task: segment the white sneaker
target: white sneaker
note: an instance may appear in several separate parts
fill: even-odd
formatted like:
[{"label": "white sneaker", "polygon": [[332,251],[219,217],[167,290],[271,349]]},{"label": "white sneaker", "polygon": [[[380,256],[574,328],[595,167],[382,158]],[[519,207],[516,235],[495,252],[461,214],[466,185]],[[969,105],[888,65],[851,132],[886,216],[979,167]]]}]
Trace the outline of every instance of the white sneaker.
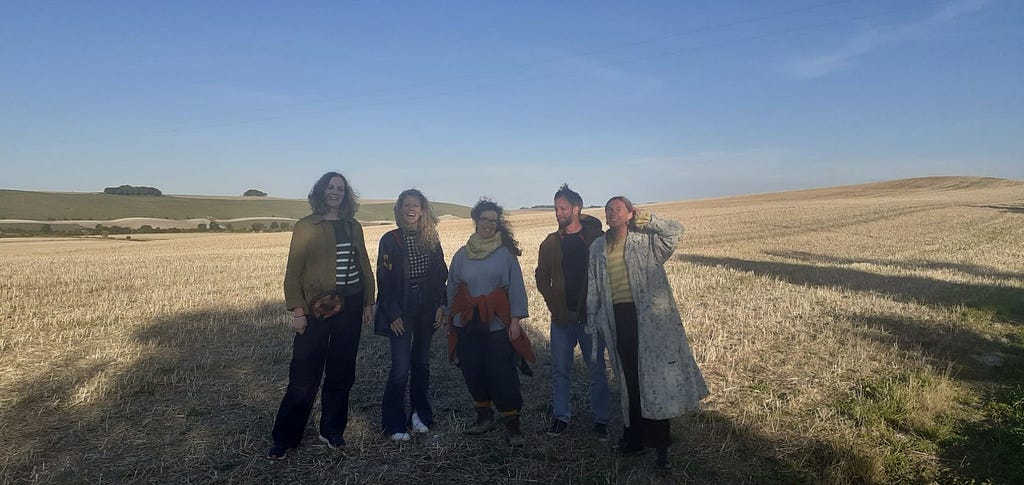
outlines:
[{"label": "white sneaker", "polygon": [[411,437],[408,433],[396,433],[392,435],[391,434],[390,439],[393,441],[400,442],[404,441],[408,441],[412,438]]},{"label": "white sneaker", "polygon": [[412,431],[416,433],[428,433],[429,431],[428,427],[420,420],[417,413],[414,413],[411,418],[411,423]]}]

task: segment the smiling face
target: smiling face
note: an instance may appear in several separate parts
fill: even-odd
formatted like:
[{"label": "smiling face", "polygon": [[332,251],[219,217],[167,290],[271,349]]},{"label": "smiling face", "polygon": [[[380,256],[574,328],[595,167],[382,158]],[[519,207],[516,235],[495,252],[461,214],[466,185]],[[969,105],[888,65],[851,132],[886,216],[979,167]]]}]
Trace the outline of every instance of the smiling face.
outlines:
[{"label": "smiling face", "polygon": [[347,188],[344,179],[341,177],[336,176],[331,178],[324,190],[324,202],[330,212],[338,212],[344,200]]},{"label": "smiling face", "polygon": [[634,216],[634,211],[629,209],[625,203],[618,199],[613,199],[605,206],[606,222],[610,228],[618,230],[626,226]]},{"label": "smiling face", "polygon": [[407,195],[402,198],[399,214],[403,222],[406,227],[415,227],[423,216],[423,210],[421,202],[418,197],[411,195]]},{"label": "smiling face", "polygon": [[488,239],[494,236],[496,232],[499,219],[498,212],[491,210],[487,210],[482,212],[481,211],[479,218],[475,220],[476,228],[476,234],[484,239]]},{"label": "smiling face", "polygon": [[554,209],[556,218],[559,228],[565,228],[567,227],[579,218],[580,209],[574,206],[564,197],[559,197],[554,200]]}]

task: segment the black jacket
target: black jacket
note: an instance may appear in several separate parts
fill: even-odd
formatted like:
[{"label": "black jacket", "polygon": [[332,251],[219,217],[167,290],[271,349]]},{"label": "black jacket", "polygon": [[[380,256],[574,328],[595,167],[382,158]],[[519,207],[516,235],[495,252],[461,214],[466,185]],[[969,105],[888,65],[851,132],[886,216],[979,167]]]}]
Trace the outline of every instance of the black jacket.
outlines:
[{"label": "black jacket", "polygon": [[[410,306],[406,294],[408,274],[408,255],[401,229],[395,229],[383,235],[380,240],[377,263],[377,302],[374,323],[374,334],[390,337],[396,337],[389,326],[394,320],[413,310]],[[448,271],[442,247],[438,244],[430,253],[430,265],[424,285],[430,309],[434,309],[447,303],[446,286]]]}]

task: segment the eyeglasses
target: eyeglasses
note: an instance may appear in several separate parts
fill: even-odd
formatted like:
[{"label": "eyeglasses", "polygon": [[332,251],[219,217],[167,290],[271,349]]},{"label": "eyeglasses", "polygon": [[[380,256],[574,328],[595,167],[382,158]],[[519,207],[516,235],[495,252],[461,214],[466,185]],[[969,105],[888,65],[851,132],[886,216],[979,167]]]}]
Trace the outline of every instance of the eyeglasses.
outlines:
[{"label": "eyeglasses", "polygon": [[499,221],[496,219],[485,218],[481,218],[476,221],[481,224],[492,225],[496,225]]}]

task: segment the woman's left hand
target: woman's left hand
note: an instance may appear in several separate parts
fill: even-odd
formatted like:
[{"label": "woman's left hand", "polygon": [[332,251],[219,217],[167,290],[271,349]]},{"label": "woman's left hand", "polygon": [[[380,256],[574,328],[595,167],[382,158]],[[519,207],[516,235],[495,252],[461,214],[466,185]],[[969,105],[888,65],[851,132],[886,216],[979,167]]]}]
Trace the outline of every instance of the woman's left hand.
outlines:
[{"label": "woman's left hand", "polygon": [[441,328],[444,324],[445,316],[445,310],[444,306],[439,306],[436,311],[435,317],[434,328],[437,329]]},{"label": "woman's left hand", "polygon": [[371,323],[373,319],[373,306],[371,305],[369,306],[365,306],[362,317],[362,322],[365,326]]},{"label": "woman's left hand", "polygon": [[510,324],[508,330],[509,342],[517,340],[520,336],[522,331],[519,318],[513,317]]}]

